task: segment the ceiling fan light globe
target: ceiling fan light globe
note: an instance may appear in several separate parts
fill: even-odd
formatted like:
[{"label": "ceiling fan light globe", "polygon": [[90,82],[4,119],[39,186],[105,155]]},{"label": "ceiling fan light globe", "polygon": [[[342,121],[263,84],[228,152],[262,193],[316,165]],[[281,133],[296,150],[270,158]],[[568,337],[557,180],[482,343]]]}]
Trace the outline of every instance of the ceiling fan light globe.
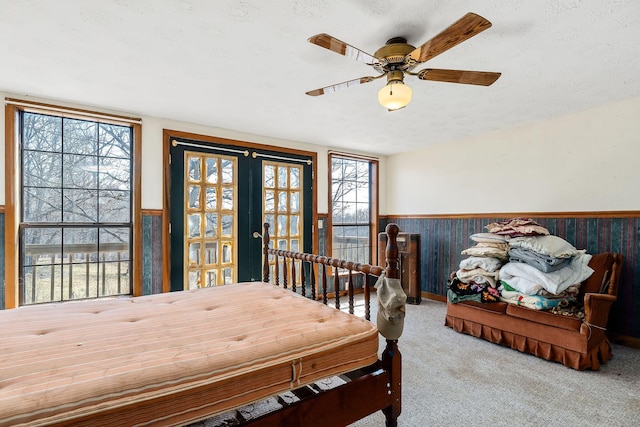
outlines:
[{"label": "ceiling fan light globe", "polygon": [[404,107],[408,105],[412,98],[412,89],[407,85],[401,82],[395,81],[389,83],[380,89],[378,96],[379,103],[388,110],[396,110]]}]

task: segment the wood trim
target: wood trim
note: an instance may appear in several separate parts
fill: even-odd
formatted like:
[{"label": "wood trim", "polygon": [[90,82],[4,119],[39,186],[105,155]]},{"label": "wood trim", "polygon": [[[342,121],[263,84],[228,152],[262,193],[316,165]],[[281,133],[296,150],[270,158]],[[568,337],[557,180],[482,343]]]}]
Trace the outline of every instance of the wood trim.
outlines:
[{"label": "wood trim", "polygon": [[163,209],[141,209],[141,212],[143,216],[162,216],[163,212]]},{"label": "wood trim", "polygon": [[142,247],[143,243],[142,238],[142,221],[141,198],[142,187],[141,182],[142,130],[140,124],[132,124],[133,132],[133,140],[134,144],[133,149],[133,210],[132,214],[133,230],[133,248],[132,261],[133,277],[132,290],[133,296],[139,296],[143,295],[142,272]]},{"label": "wood trim", "polygon": [[19,106],[33,112],[38,112],[46,114],[50,114],[54,112],[59,116],[84,119],[88,117],[98,122],[103,121],[122,124],[123,122],[127,124],[137,123],[141,123],[141,118],[135,117],[95,111],[70,107],[66,107],[27,100],[12,98],[5,98],[5,105],[10,105]]},{"label": "wood trim", "polygon": [[253,142],[230,139],[208,135],[204,135],[181,131],[168,129],[163,129],[163,136],[167,134],[169,138],[183,139],[216,144],[221,144],[246,148],[259,149],[312,157],[315,165],[317,154],[318,153],[309,151],[278,146],[257,143]]},{"label": "wood trim", "polygon": [[368,160],[372,165],[372,173],[370,177],[370,184],[373,194],[371,202],[371,225],[370,248],[371,252],[370,257],[372,263],[376,262],[380,263],[384,260],[378,260],[378,247],[379,221],[379,164],[378,160]]},{"label": "wood trim", "polygon": [[17,205],[18,179],[16,172],[17,171],[15,121],[15,117],[18,111],[14,105],[6,104],[5,110],[5,219],[5,309],[17,308],[19,304],[18,285],[18,272],[19,268],[18,263],[17,234],[18,230],[17,217],[16,213],[20,211]]},{"label": "wood trim", "polygon": [[163,196],[162,223],[161,235],[162,239],[162,292],[170,292],[170,276],[171,272],[170,263],[170,218],[169,214],[170,210],[170,160],[170,148],[171,138],[174,136],[172,132],[163,128],[163,141],[162,145],[163,149],[162,161],[163,177],[163,185],[162,192]]},{"label": "wood trim", "polygon": [[640,338],[622,335],[617,334],[607,333],[608,337],[610,338],[612,342],[623,345],[629,347],[640,349]]},{"label": "wood trim", "polygon": [[480,218],[512,218],[516,217],[539,218],[625,218],[640,217],[640,210],[626,210],[624,211],[596,211],[552,212],[531,212],[509,213],[477,213],[455,214],[404,214],[400,215],[390,214],[380,216],[381,219],[390,219],[394,218],[403,219],[457,219]]},{"label": "wood trim", "polygon": [[445,296],[432,293],[423,291],[421,291],[421,295],[423,298],[435,301],[446,303],[447,301],[447,297]]}]

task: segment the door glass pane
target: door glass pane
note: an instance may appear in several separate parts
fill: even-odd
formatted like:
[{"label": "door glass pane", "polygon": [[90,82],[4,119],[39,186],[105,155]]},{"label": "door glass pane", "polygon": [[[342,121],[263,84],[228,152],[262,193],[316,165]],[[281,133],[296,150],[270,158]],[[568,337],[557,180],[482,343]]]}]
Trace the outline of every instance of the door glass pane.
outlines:
[{"label": "door glass pane", "polygon": [[205,226],[205,237],[210,238],[214,238],[218,235],[217,231],[217,227],[218,227],[217,223],[218,213],[206,213],[205,216],[206,225]]},{"label": "door glass pane", "polygon": [[192,215],[188,215],[188,237],[198,237],[201,235],[200,226],[201,223],[200,218],[201,218],[199,214],[190,214]]},{"label": "door glass pane", "polygon": [[206,282],[205,286],[209,287],[216,286],[217,286],[217,271],[215,270],[207,270],[206,273]]},{"label": "door glass pane", "polygon": [[290,235],[292,236],[296,236],[300,234],[299,225],[299,216],[297,215],[293,215],[291,216],[290,217]]},{"label": "door glass pane", "polygon": [[291,168],[290,171],[290,188],[295,189],[300,188],[300,169],[298,168]]},{"label": "door glass pane", "polygon": [[281,212],[286,212],[288,211],[287,196],[287,192],[283,191],[279,191],[278,196],[278,211]]},{"label": "door glass pane", "polygon": [[233,221],[234,217],[231,215],[223,215],[222,218],[222,236],[227,237],[231,237],[233,234]]},{"label": "door glass pane", "polygon": [[188,162],[189,174],[189,180],[194,181],[200,181],[200,158],[198,157],[191,157]]},{"label": "door glass pane", "polygon": [[200,274],[201,274],[200,270],[190,270],[188,273],[187,289],[195,289],[199,287],[200,287]]},{"label": "door glass pane", "polygon": [[218,209],[217,204],[217,187],[207,186],[206,191],[206,204],[205,202],[206,209],[211,210],[216,210]]},{"label": "door glass pane", "polygon": [[218,183],[218,159],[215,157],[211,157],[206,159],[206,182],[215,184]]},{"label": "door glass pane", "polygon": [[200,257],[200,253],[201,243],[199,242],[193,242],[189,244],[189,266],[192,267],[201,265]]},{"label": "door glass pane", "polygon": [[263,209],[267,212],[273,212],[275,209],[275,202],[274,191],[272,190],[266,190],[264,193],[264,198],[265,198],[264,202],[265,208]]},{"label": "door glass pane", "polygon": [[278,231],[277,235],[280,236],[286,236],[287,234],[287,219],[288,219],[286,215],[279,215],[278,218]]},{"label": "door glass pane", "polygon": [[234,192],[234,188],[233,188],[226,187],[222,188],[222,209],[225,210],[233,210],[234,206],[234,198],[233,196]]},{"label": "door glass pane", "polygon": [[213,241],[215,242],[207,242],[205,249],[205,262],[210,265],[213,264],[218,264],[218,242]]},{"label": "door glass pane", "polygon": [[300,208],[299,200],[300,196],[299,192],[294,191],[290,193],[290,211],[291,213],[295,213],[299,212]]},{"label": "door glass pane", "polygon": [[264,165],[264,188],[274,188],[275,186],[275,178],[274,180],[275,172],[275,166],[269,165]]},{"label": "door glass pane", "polygon": [[287,178],[288,168],[285,166],[281,165],[278,169],[278,188],[287,188]]},{"label": "door glass pane", "polygon": [[189,207],[192,208],[198,208],[200,205],[200,186],[196,185],[191,185],[189,188]]},{"label": "door glass pane", "polygon": [[229,184],[234,182],[234,172],[235,162],[230,159],[225,159],[223,158],[221,162],[222,176],[222,183]]}]

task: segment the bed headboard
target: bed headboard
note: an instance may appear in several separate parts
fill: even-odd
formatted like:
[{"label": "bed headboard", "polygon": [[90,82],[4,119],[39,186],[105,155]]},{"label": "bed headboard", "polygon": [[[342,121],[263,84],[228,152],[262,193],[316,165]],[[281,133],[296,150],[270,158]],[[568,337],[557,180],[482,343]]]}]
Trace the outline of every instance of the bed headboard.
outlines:
[{"label": "bed headboard", "polygon": [[[399,229],[397,225],[393,223],[387,225],[385,231],[388,237],[385,255],[385,267],[375,265],[365,264],[323,256],[305,253],[287,251],[270,248],[269,224],[265,222],[263,233],[263,281],[268,283],[272,278],[274,284],[286,288],[291,287],[292,291],[297,292],[299,287],[301,295],[306,296],[306,284],[310,285],[311,293],[310,297],[314,299],[321,299],[327,305],[329,296],[333,294],[336,308],[340,309],[340,296],[345,294],[349,297],[349,312],[353,314],[353,302],[355,283],[354,276],[359,275],[363,276],[363,284],[365,304],[365,318],[370,321],[370,295],[372,284],[371,276],[380,276],[384,270],[388,278],[400,278],[397,239]],[[329,292],[329,280],[333,281],[333,291]],[[275,262],[275,268],[269,263],[270,258]],[[342,277],[343,286],[339,285]],[[271,277],[272,268],[274,278]],[[319,285],[320,289],[316,290]]]}]

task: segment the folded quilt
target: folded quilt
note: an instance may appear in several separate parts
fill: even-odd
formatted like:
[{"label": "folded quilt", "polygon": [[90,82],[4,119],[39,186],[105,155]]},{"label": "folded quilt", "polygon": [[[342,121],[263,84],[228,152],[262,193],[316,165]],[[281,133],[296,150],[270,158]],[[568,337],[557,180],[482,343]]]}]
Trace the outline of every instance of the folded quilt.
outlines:
[{"label": "folded quilt", "polygon": [[454,274],[448,285],[447,297],[449,302],[454,303],[465,301],[490,302],[495,302],[499,301],[500,294],[496,288],[480,283],[473,282],[467,283],[462,283]]},{"label": "folded quilt", "polygon": [[496,284],[498,276],[498,271],[490,272],[485,270],[481,268],[476,268],[471,270],[467,270],[461,269],[456,272],[456,276],[461,282],[466,283],[474,282],[476,283],[487,284],[494,288],[497,286]]},{"label": "folded quilt", "polygon": [[547,273],[541,271],[536,268],[524,263],[514,262],[507,262],[499,271],[499,279],[507,283],[513,288],[527,295],[533,295],[543,288],[549,292],[557,295],[572,285],[577,284],[587,279],[595,271],[587,265],[592,256],[588,254],[582,254],[572,258],[568,265],[558,270]]},{"label": "folded quilt", "polygon": [[536,310],[544,310],[551,309],[558,306],[562,303],[563,299],[550,299],[537,295],[525,295],[516,291],[509,291],[504,289],[500,289],[501,295],[500,300],[512,304],[525,307]]},{"label": "folded quilt", "polygon": [[459,269],[470,270],[477,268],[481,268],[489,272],[493,272],[500,268],[503,263],[500,259],[493,257],[482,257],[472,256],[462,260],[459,265]]},{"label": "folded quilt", "polygon": [[541,254],[532,250],[518,247],[516,247],[509,250],[509,262],[521,262],[532,266],[546,273],[558,270],[566,266],[570,263],[570,258],[557,258],[552,256]]},{"label": "folded quilt", "polygon": [[462,255],[482,257],[492,257],[497,258],[504,261],[508,261],[508,256],[509,244],[505,243],[478,243],[471,247],[466,249],[461,252]]},{"label": "folded quilt", "polygon": [[512,218],[514,219],[505,220],[488,224],[485,228],[491,233],[512,237],[521,236],[548,235],[549,231],[545,228],[530,218]]}]

